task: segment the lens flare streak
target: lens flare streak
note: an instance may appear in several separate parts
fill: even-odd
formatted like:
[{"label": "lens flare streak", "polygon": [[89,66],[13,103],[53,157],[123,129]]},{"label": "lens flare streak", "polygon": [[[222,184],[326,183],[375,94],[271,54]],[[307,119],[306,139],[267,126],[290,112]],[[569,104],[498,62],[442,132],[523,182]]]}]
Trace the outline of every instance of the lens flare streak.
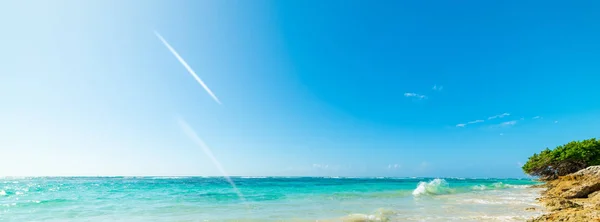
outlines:
[{"label": "lens flare streak", "polygon": [[210,159],[227,181],[232,187],[241,200],[245,202],[245,198],[239,190],[233,180],[229,176],[228,174],[213,154],[210,148],[205,144],[203,140],[199,138],[195,131],[188,125],[186,121],[181,118],[177,118],[178,123],[184,132],[194,143],[200,147],[203,151]]},{"label": "lens flare streak", "polygon": [[221,104],[221,102],[205,83],[201,80],[195,72],[188,64],[177,52],[157,31],[154,31],[154,33],[169,50],[177,59],[186,69],[194,78],[207,92],[218,104]]}]

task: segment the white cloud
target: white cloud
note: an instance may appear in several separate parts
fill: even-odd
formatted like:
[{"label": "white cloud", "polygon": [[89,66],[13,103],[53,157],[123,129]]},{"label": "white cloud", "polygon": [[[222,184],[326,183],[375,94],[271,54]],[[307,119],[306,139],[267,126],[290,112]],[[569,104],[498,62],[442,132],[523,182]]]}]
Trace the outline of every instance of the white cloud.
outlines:
[{"label": "white cloud", "polygon": [[536,116],[531,119],[541,119],[543,117],[537,116]]},{"label": "white cloud", "polygon": [[394,169],[398,169],[402,166],[400,165],[396,163],[397,164],[390,164],[388,165],[388,169],[393,170]]},{"label": "white cloud", "polygon": [[484,120],[473,120],[475,121],[471,121],[466,124],[472,124],[484,122]]},{"label": "white cloud", "polygon": [[511,114],[509,113],[505,113],[497,115],[489,117],[488,116],[488,120],[490,120],[498,118],[502,118],[506,116],[508,116]]},{"label": "white cloud", "polygon": [[456,125],[456,127],[465,127],[466,125],[480,123],[484,122],[484,120],[473,120],[475,121],[470,121],[466,123],[461,123]]},{"label": "white cloud", "polygon": [[500,128],[511,127],[517,124],[518,122],[518,120],[511,120],[513,121],[509,121],[503,122],[499,124],[492,125],[489,127],[494,128]]},{"label": "white cloud", "polygon": [[518,122],[515,120],[511,121],[509,121],[501,123],[500,126],[511,126],[516,124]]},{"label": "white cloud", "polygon": [[156,31],[154,31],[155,34],[159,39],[168,49],[177,59],[186,69],[193,77],[205,90],[218,104],[221,104],[220,100],[216,97],[216,96],[208,87],[198,76],[195,72],[187,63],[165,39]]},{"label": "white cloud", "polygon": [[420,99],[427,99],[427,96],[419,94],[413,93],[405,93],[404,96],[407,97],[414,97]]},{"label": "white cloud", "polygon": [[[313,166],[312,164],[313,168],[318,169],[327,169],[331,167],[327,164],[313,164]],[[336,168],[339,168],[339,166],[335,166]],[[334,166],[330,166],[333,168]]]},{"label": "white cloud", "polygon": [[442,91],[443,90],[443,86],[439,86],[435,85],[431,88],[435,91]]}]

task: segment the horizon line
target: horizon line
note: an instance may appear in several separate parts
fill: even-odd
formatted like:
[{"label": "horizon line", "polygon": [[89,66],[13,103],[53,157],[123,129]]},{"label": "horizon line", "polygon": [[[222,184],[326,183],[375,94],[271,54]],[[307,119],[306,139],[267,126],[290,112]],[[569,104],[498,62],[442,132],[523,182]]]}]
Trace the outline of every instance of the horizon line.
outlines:
[{"label": "horizon line", "polygon": [[[274,178],[329,178],[336,179],[334,178],[347,179],[433,179],[437,178],[444,179],[534,179],[538,177],[452,177],[418,176],[314,176],[274,176],[240,176],[228,176],[231,178],[255,179]],[[56,175],[52,176],[0,176],[0,179],[21,178],[168,178],[176,179],[193,178],[227,178],[224,176],[219,176],[213,175],[209,176],[193,175],[180,175],[176,176],[172,175],[169,176],[165,175],[147,175],[145,176],[137,175],[76,175]]]}]

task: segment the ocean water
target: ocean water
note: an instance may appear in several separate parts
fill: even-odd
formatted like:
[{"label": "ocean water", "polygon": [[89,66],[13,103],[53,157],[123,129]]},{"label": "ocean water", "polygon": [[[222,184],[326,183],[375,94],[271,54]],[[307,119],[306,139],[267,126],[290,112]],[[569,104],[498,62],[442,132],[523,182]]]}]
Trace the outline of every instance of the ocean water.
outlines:
[{"label": "ocean water", "polygon": [[73,177],[40,177],[36,178],[0,178],[0,221],[523,221],[541,213],[541,211],[525,211],[529,207],[539,207],[535,200],[539,193],[539,189],[529,188],[535,181],[522,179],[404,178],[327,178],[305,177],[290,178],[276,177],[232,177],[241,193],[242,199],[224,178],[214,177]]}]

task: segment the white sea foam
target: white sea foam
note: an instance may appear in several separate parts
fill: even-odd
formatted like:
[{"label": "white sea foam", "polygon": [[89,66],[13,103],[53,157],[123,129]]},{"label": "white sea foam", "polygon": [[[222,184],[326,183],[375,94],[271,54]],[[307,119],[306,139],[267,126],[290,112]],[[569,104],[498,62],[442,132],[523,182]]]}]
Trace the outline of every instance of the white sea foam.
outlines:
[{"label": "white sea foam", "polygon": [[411,193],[415,196],[428,195],[430,195],[447,194],[451,192],[451,188],[450,190],[449,185],[444,179],[439,179],[439,178],[433,180],[429,182],[419,182],[416,189]]},{"label": "white sea foam", "polygon": [[389,209],[388,209],[381,208],[376,210],[373,214],[365,214],[357,213],[351,214],[340,219],[343,221],[354,222],[369,222],[384,221],[388,221],[390,220],[390,216],[391,216],[396,213],[395,212]]},{"label": "white sea foam", "polygon": [[156,177],[152,177],[149,179],[187,179],[192,177],[186,176],[158,176]]},{"label": "white sea foam", "polygon": [[497,183],[493,183],[491,186],[495,188],[504,188],[504,184],[501,182],[495,182]]},{"label": "white sea foam", "polygon": [[360,222],[380,221],[384,221],[382,219],[374,215],[364,214],[351,214],[343,218],[343,221]]},{"label": "white sea foam", "polygon": [[476,185],[472,187],[472,190],[485,190],[487,189],[486,186],[482,185]]},{"label": "white sea foam", "polygon": [[3,190],[0,190],[0,196],[5,196],[6,194],[7,193]]},{"label": "white sea foam", "polygon": [[496,182],[498,183],[494,183],[488,186],[482,185],[476,185],[472,187],[471,186],[471,190],[487,190],[491,189],[494,190],[498,189],[515,188],[527,188],[531,186],[529,185],[519,185],[505,184],[501,182]]}]

